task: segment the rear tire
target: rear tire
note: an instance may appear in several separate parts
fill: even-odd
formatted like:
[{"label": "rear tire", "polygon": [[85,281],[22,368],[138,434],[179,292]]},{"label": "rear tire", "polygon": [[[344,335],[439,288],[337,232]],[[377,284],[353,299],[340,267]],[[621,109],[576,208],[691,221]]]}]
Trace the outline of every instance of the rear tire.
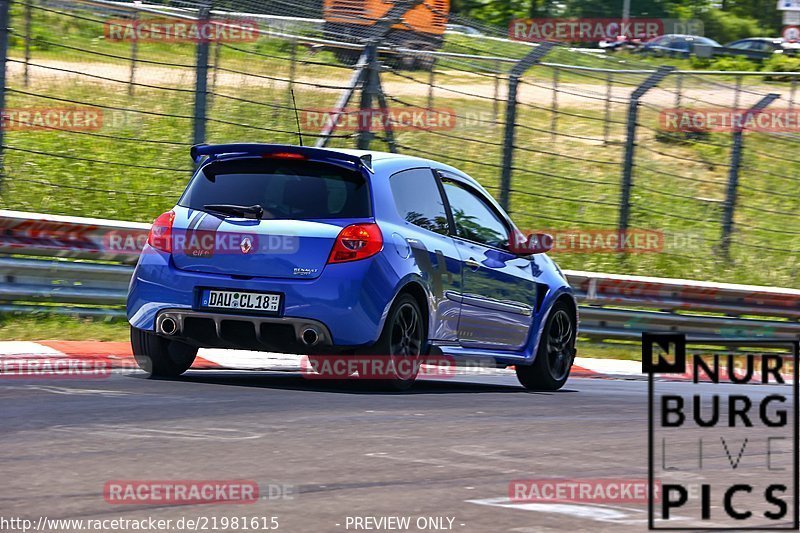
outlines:
[{"label": "rear tire", "polygon": [[131,344],[134,357],[138,366],[147,373],[149,378],[167,377],[171,378],[179,376],[189,369],[196,358],[197,348],[175,340],[170,340],[159,336],[152,332],[131,327]]},{"label": "rear tire", "polygon": [[393,304],[387,317],[381,336],[376,344],[372,346],[372,355],[379,356],[385,356],[391,360],[391,368],[398,370],[378,381],[381,387],[404,392],[412,387],[417,377],[424,349],[427,344],[427,325],[424,320],[424,316],[415,298],[409,294],[401,294]]},{"label": "rear tire", "polygon": [[563,387],[569,376],[576,352],[575,346],[577,329],[574,314],[568,304],[563,301],[557,301],[552,308],[547,320],[539,345],[534,363],[526,366],[516,366],[516,373],[519,381],[527,390],[546,391],[556,391]]}]

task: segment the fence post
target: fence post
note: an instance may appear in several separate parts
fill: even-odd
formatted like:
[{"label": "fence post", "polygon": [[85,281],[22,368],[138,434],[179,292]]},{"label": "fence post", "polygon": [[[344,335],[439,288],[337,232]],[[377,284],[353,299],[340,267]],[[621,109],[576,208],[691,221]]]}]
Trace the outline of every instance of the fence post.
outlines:
[{"label": "fence post", "polygon": [[555,45],[549,42],[543,42],[533,49],[524,57],[518,61],[510,71],[509,76],[502,159],[500,203],[504,210],[509,211],[512,168],[516,119],[517,97],[518,85],[521,77],[528,69],[542,60]]},{"label": "fence post", "polygon": [[[197,44],[196,53],[196,70],[194,111],[193,132],[193,144],[199,144],[205,142],[206,138],[206,127],[208,87],[209,49],[209,41],[205,39],[200,39]],[[201,27],[209,21],[210,13],[210,9],[208,5],[203,5],[199,11],[199,20],[198,22]]]},{"label": "fence post", "polygon": [[796,102],[796,97],[798,81],[798,76],[793,74],[791,85],[790,100],[789,107],[790,111],[793,110],[794,106]]},{"label": "fence post", "polygon": [[679,73],[676,76],[676,96],[675,105],[676,109],[681,108],[682,104],[683,75]]},{"label": "fence post", "polygon": [[[651,89],[655,87],[675,69],[671,66],[662,66],[649,76],[631,95],[628,109],[626,129],[627,129],[621,188],[621,193],[619,223],[619,234],[626,234],[629,225],[630,203],[631,188],[637,124],[640,99]],[[624,239],[620,239],[621,244]]]},{"label": "fence post", "polygon": [[30,52],[31,34],[32,12],[32,4],[33,0],[27,0],[24,5],[24,34],[25,38],[24,55],[24,85],[27,89],[29,85],[29,72]]},{"label": "fence post", "polygon": [[[10,0],[0,0],[0,113],[4,113],[5,107],[6,79],[6,71],[8,52],[8,43],[10,19]],[[5,171],[4,162],[4,129],[0,125],[0,190],[2,188]]]},{"label": "fence post", "polygon": [[500,65],[499,61],[495,61],[494,89],[492,106],[493,112],[493,119],[496,124],[499,120],[499,101],[500,69]]},{"label": "fence post", "polygon": [[289,76],[288,85],[288,96],[290,104],[295,83],[296,74],[297,52],[298,44],[296,39],[292,39],[291,43],[290,52]]},{"label": "fence post", "polygon": [[736,79],[734,97],[734,103],[733,105],[734,111],[738,110],[739,108],[741,96],[742,82],[742,76],[738,76]]},{"label": "fence post", "polygon": [[[743,139],[744,127],[734,128],[730,169],[723,214],[721,249],[724,256],[728,256],[730,248],[730,241],[733,228],[733,222],[736,205],[743,147]],[[770,93],[748,110],[742,117],[742,124],[747,123],[750,117],[764,109],[777,99],[780,98],[780,94]]]},{"label": "fence post", "polygon": [[429,109],[433,109],[434,105],[434,93],[435,77],[436,57],[434,57],[430,67],[428,84],[427,107]]},{"label": "fence post", "polygon": [[214,50],[211,68],[212,70],[210,91],[209,91],[207,108],[212,109],[214,102],[214,94],[216,89],[219,65],[221,58],[220,58],[222,43],[218,40],[214,46]]},{"label": "fence post", "polygon": [[370,146],[373,135],[371,129],[373,102],[374,98],[377,97],[376,76],[376,69],[380,67],[377,62],[377,42],[370,42],[365,49],[366,59],[366,71],[362,88],[360,104],[360,115],[358,123],[357,144],[357,148],[363,150],[368,150]]},{"label": "fence post", "polygon": [[608,72],[606,76],[606,90],[604,111],[605,113],[605,118],[603,126],[603,132],[604,144],[608,144],[609,140],[611,119],[611,104],[612,96],[613,74],[614,73]]},{"label": "fence post", "polygon": [[558,100],[559,72],[558,67],[553,67],[552,89],[551,128],[551,136],[552,142],[556,142],[556,133],[558,121]]},{"label": "fence post", "polygon": [[[128,90],[129,96],[132,96],[134,92],[134,87],[138,49],[138,38],[131,38],[131,59]],[[135,11],[133,15],[133,24],[135,28],[139,18],[139,12]]]}]

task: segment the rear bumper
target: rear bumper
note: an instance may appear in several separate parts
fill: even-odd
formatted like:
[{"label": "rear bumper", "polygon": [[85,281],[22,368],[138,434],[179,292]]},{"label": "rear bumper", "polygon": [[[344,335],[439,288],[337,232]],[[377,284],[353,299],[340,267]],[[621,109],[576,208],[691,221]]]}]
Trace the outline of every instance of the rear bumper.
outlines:
[{"label": "rear bumper", "polygon": [[[251,329],[278,326],[288,326],[290,332],[296,331],[295,324],[320,324],[331,347],[352,347],[369,345],[377,341],[390,304],[396,292],[398,279],[382,253],[364,261],[327,265],[317,279],[285,279],[263,278],[238,279],[231,276],[178,270],[173,264],[169,256],[146,246],[136,267],[129,289],[127,315],[131,326],[155,332],[157,319],[167,311],[181,313],[184,318],[206,319],[205,328],[210,328],[214,337],[227,333],[232,327],[247,327]],[[278,292],[283,295],[283,310],[280,317],[248,316],[207,311],[196,307],[196,290],[201,287],[247,291]],[[252,335],[256,339],[264,333],[254,331]],[[298,340],[293,333],[292,344]],[[202,346],[218,346],[212,343]]]},{"label": "rear bumper", "polygon": [[275,317],[236,315],[176,309],[165,309],[157,315],[155,323],[155,332],[164,337],[175,339],[200,347],[240,348],[267,351],[284,351],[292,353],[329,353],[333,347],[331,334],[326,325],[319,321],[305,318]]}]

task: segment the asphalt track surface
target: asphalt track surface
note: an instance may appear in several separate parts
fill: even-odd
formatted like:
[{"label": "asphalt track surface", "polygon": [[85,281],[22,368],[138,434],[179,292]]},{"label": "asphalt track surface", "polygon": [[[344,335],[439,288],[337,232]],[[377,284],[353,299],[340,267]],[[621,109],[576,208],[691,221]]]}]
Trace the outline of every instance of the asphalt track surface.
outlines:
[{"label": "asphalt track surface", "polygon": [[[104,379],[5,379],[0,384],[0,473],[0,513],[1,517],[100,519],[129,518],[278,517],[278,531],[392,531],[398,529],[356,529],[348,517],[410,516],[412,526],[407,531],[431,531],[415,525],[420,517],[452,518],[452,532],[645,531],[646,505],[585,505],[511,504],[507,499],[510,480],[540,478],[647,478],[647,385],[646,381],[572,378],[562,392],[533,394],[519,387],[512,375],[458,377],[419,382],[410,393],[385,393],[358,382],[311,381],[293,373],[193,370],[176,380],[148,380],[136,371],[117,372]],[[103,498],[103,488],[108,480],[217,480],[240,479],[291,487],[292,497],[265,499],[254,504],[154,505],[111,505]],[[667,389],[687,384],[661,383]]]}]

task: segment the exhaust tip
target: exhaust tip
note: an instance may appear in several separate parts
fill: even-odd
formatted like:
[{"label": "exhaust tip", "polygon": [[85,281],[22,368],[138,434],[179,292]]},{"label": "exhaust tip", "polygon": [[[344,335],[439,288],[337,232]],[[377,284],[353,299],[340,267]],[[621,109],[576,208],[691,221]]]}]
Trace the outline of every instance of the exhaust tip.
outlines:
[{"label": "exhaust tip", "polygon": [[319,340],[319,334],[316,329],[311,327],[308,327],[303,330],[301,335],[301,339],[304,344],[308,346],[313,346],[317,344]]},{"label": "exhaust tip", "polygon": [[165,317],[160,323],[161,332],[167,335],[173,335],[177,332],[178,328],[177,322],[173,318],[169,317]]}]

